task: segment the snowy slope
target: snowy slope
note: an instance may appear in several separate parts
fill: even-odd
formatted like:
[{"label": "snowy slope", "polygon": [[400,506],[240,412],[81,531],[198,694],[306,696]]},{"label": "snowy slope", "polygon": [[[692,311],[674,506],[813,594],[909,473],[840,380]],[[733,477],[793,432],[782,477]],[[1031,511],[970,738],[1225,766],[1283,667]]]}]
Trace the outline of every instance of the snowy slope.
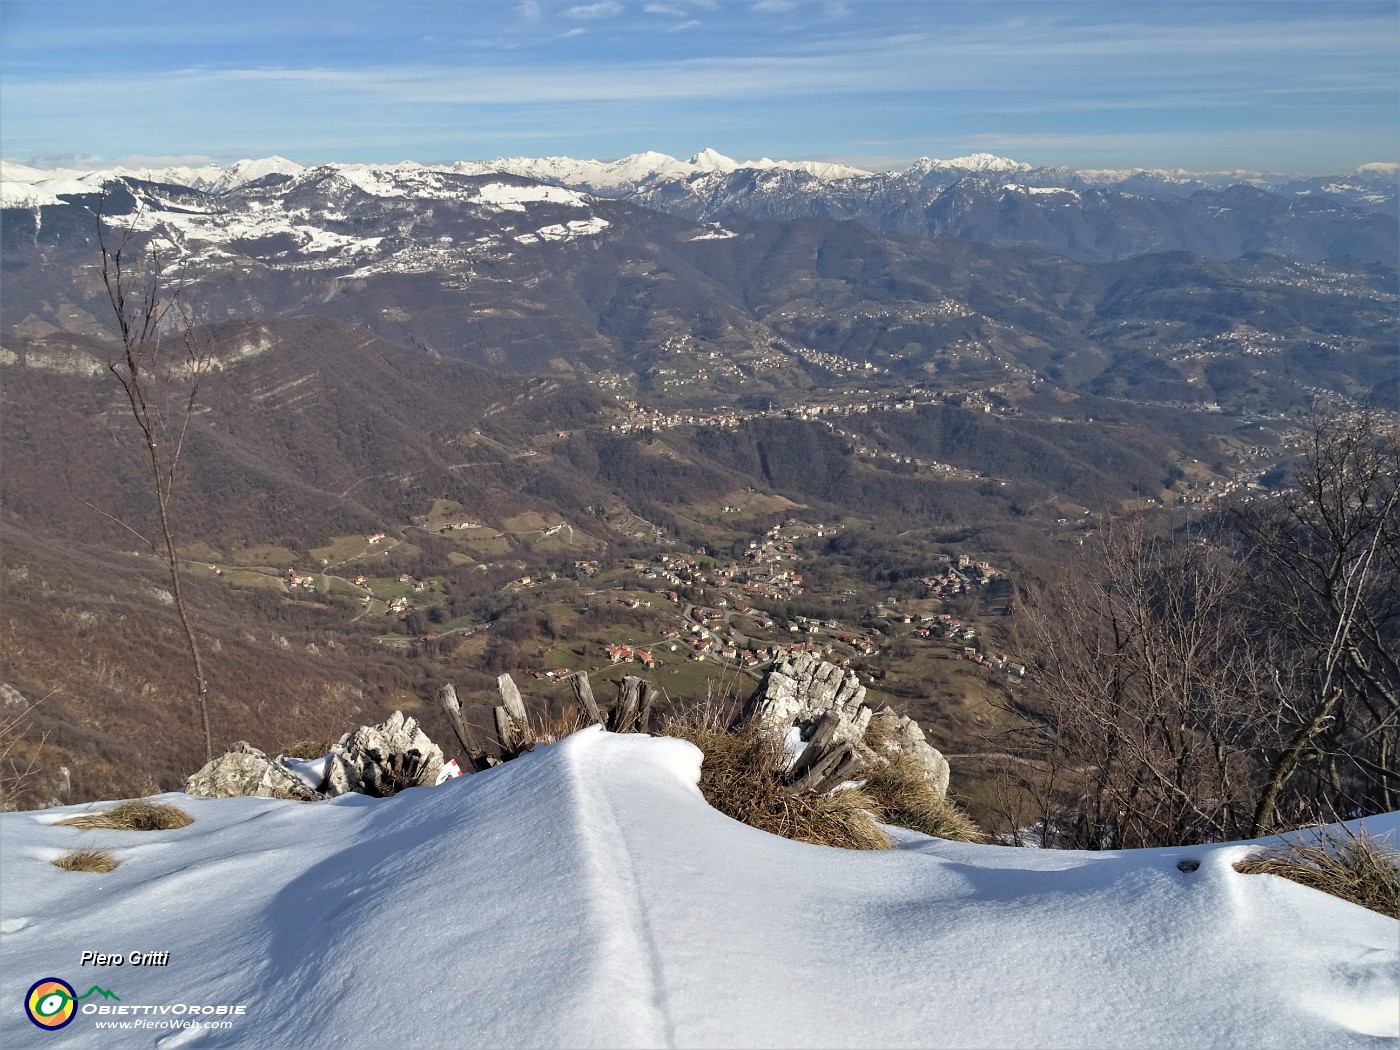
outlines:
[{"label": "snowy slope", "polygon": [[[81,1014],[60,1033],[40,1033],[16,1007],[0,1012],[0,1044],[11,1047],[214,1046],[262,1047],[441,1046],[1369,1046],[1400,1036],[1400,923],[1277,879],[1233,872],[1244,846],[1091,854],[951,844],[906,833],[902,850],[855,854],[786,841],[737,824],[706,806],[696,787],[700,754],[682,741],[605,734],[594,728],[493,771],[380,800],[353,795],[314,805],[252,799],[216,801],[170,796],[196,818],[190,828],[154,834],[49,827],[68,810],[0,814],[0,964],[6,1001],[16,1005],[39,978],[61,976],[81,995],[94,983],[112,991],[141,1020],[165,1024],[160,1004],[244,1005],[228,1031],[99,1030],[98,1022],[134,1016]],[[113,848],[123,863],[108,875],[65,873],[47,862],[77,844]],[[171,953],[165,967],[79,967],[81,951]]]},{"label": "snowy slope", "polygon": [[821,180],[832,180],[868,175],[867,171],[842,164],[768,159],[737,161],[707,147],[686,161],[654,151],[629,155],[614,161],[585,160],[563,157],[529,158],[499,158],[493,161],[460,161],[444,169],[463,174],[507,173],[611,195],[622,192],[652,181],[682,181],[696,175],[715,173],[726,174],[742,169],[803,171]]},{"label": "snowy slope", "polygon": [[87,172],[70,169],[39,169],[8,161],[0,161],[0,207],[35,207],[60,203],[59,194],[77,194],[98,192],[105,180],[111,177],[110,171]]},{"label": "snowy slope", "polygon": [[[242,268],[251,260],[270,270],[329,271],[360,277],[379,273],[468,272],[480,261],[507,258],[525,244],[587,240],[607,231],[613,223],[594,212],[600,200],[558,185],[531,183],[503,174],[468,176],[410,163],[394,165],[329,165],[303,170],[274,158],[237,165],[203,190],[157,179],[136,181],[134,176],[121,177],[109,225],[157,232],[198,269],[198,280],[216,280],[226,267]],[[60,204],[58,194],[96,194],[116,174],[108,172],[78,177],[7,164],[3,170],[4,205],[34,210],[32,238],[52,215],[39,215],[40,206]],[[91,200],[69,205],[77,216],[66,224],[89,230]]]}]

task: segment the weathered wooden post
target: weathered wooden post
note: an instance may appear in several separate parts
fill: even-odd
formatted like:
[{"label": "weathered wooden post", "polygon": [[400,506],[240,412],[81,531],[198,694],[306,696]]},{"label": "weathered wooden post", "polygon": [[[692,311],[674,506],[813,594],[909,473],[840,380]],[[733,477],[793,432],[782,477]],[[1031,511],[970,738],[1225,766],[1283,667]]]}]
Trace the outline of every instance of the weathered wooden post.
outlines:
[{"label": "weathered wooden post", "polygon": [[473,772],[486,768],[487,764],[484,752],[476,742],[469,725],[463,715],[460,702],[451,683],[446,683],[438,690],[437,701],[447,718],[455,734]]},{"label": "weathered wooden post", "polygon": [[510,756],[525,750],[532,750],[533,742],[527,743],[529,732],[528,716],[521,696],[512,678],[507,673],[499,676],[497,682],[503,704],[493,709],[496,729],[504,755]]},{"label": "weathered wooden post", "polygon": [[509,673],[498,676],[497,682],[504,706],[508,715],[523,727],[528,724],[528,716],[520,693]]},{"label": "weathered wooden post", "polygon": [[833,746],[833,741],[840,724],[840,716],[829,708],[822,717],[805,749],[785,778],[787,791],[798,793],[809,791],[823,793],[843,782],[855,778],[864,768],[864,763],[851,744],[845,743]]},{"label": "weathered wooden post", "polygon": [[598,707],[592,691],[587,672],[580,670],[571,677],[571,684],[577,701],[582,705],[588,716],[595,724],[606,725],[605,720]]},{"label": "weathered wooden post", "polygon": [[654,705],[660,694],[660,690],[651,680],[644,683],[642,692],[641,709],[637,719],[637,733],[648,733],[650,728],[651,713]]},{"label": "weathered wooden post", "polygon": [[620,682],[618,701],[612,713],[610,729],[614,732],[635,732],[637,720],[641,679],[636,676],[628,675]]}]

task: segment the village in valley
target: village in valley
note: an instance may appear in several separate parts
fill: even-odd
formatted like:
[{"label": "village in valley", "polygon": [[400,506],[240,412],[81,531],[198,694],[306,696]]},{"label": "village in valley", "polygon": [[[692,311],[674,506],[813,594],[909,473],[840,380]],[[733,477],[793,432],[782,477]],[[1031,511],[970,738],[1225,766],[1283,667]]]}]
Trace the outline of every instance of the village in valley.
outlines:
[{"label": "village in valley", "polygon": [[[545,637],[522,639],[511,672],[543,683],[563,682],[579,671],[607,675],[614,670],[677,678],[677,694],[717,676],[759,678],[770,664],[796,653],[810,653],[861,674],[869,683],[884,677],[892,663],[917,662],[919,653],[979,665],[1009,687],[1027,671],[1001,644],[1011,585],[1004,570],[971,555],[935,555],[936,571],[908,580],[893,594],[853,579],[833,594],[808,594],[807,567],[823,559],[829,542],[850,530],[846,522],[818,523],[793,516],[732,544],[723,557],[713,546],[686,550],[664,540],[647,559],[609,557],[607,551],[565,521],[514,521],[515,533],[498,530],[439,500],[431,513],[404,528],[335,539],[312,552],[318,564],[308,571],[293,564],[253,566],[208,561],[192,565],[236,586],[273,588],[348,611],[346,630],[373,630],[381,647],[408,656],[427,650],[444,657],[444,668],[478,663],[498,624],[487,616],[461,612],[445,574],[422,571],[422,551],[409,539],[415,529],[452,539],[463,552],[490,550],[509,555],[496,562],[449,554],[453,566],[485,574],[511,566],[530,570],[500,585],[497,598],[552,624]],[[737,501],[715,508],[722,516],[742,513]],[[265,557],[275,551],[288,561],[293,552],[267,547],[253,551]],[[415,571],[396,571],[396,565],[415,559]]]}]

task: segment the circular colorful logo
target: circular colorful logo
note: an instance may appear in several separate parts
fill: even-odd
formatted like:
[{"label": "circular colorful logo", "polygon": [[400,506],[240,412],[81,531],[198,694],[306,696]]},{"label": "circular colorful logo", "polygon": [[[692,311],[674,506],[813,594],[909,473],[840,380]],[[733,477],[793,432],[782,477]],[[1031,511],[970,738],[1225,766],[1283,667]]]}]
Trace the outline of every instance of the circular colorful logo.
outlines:
[{"label": "circular colorful logo", "polygon": [[76,1009],[74,988],[61,978],[49,977],[36,982],[28,991],[25,1002],[26,1012],[30,1020],[36,1025],[47,1030],[56,1030],[64,1027],[74,1019]]}]

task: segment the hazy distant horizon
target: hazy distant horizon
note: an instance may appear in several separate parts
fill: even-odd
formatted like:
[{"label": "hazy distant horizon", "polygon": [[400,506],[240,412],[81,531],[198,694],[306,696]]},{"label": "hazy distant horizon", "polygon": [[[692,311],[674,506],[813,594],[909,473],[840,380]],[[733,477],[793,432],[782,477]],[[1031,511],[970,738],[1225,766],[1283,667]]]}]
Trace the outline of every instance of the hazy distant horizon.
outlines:
[{"label": "hazy distant horizon", "polygon": [[[390,167],[400,164],[418,164],[426,167],[447,166],[460,163],[489,163],[496,160],[560,159],[611,165],[647,151],[617,157],[508,154],[498,153],[491,156],[430,158],[402,157],[395,161],[349,161],[338,158],[328,158],[309,161],[279,153],[267,153],[226,158],[207,156],[185,157],[132,157],[109,159],[87,156],[74,157],[63,155],[32,158],[0,157],[0,162],[45,170],[70,170],[88,172],[113,169],[132,170],[214,166],[227,169],[238,163],[280,157],[309,169],[326,164],[342,164]],[[1220,177],[1233,174],[1290,177],[1349,174],[1371,165],[1400,166],[1395,160],[1378,158],[1349,168],[1308,171],[1263,170],[1238,166],[1215,169],[1188,168],[1180,165],[1101,167],[1084,164],[1043,165],[1082,172],[1136,170],[1174,174]],[[858,158],[823,155],[798,157],[769,154],[762,157],[728,157],[741,165],[756,164],[762,161],[832,163],[863,169],[874,173],[902,171],[921,161],[932,160],[950,163],[966,159],[971,155],[937,157],[927,154],[906,158],[863,162]],[[682,154],[667,154],[676,160],[686,162],[710,147],[702,147]],[[1039,166],[1020,157],[1003,157],[1002,159]]]}]

